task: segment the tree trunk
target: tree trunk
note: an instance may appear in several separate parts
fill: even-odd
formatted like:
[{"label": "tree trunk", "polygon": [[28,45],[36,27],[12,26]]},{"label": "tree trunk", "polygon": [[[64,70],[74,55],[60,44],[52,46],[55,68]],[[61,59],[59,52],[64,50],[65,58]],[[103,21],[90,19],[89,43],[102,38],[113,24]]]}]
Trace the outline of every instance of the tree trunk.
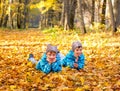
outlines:
[{"label": "tree trunk", "polygon": [[24,3],[25,7],[24,5],[24,23],[23,21],[24,25],[23,23],[23,28],[28,28],[28,24],[29,16],[29,10],[27,6],[28,6],[29,2],[29,0],[25,0]]},{"label": "tree trunk", "polygon": [[[0,11],[1,15],[2,15],[1,11],[2,13],[2,0],[0,0]],[[0,15],[0,28],[1,26],[1,20],[2,20]]]},{"label": "tree trunk", "polygon": [[101,2],[101,0],[96,0],[98,1],[95,0],[95,20],[94,21],[99,23],[100,21],[101,16],[100,18],[101,11],[100,13],[101,9],[100,11],[101,8],[100,4]]},{"label": "tree trunk", "polygon": [[70,30],[69,19],[69,0],[64,0],[63,3],[64,1],[65,13],[64,26],[64,30]]},{"label": "tree trunk", "polygon": [[8,7],[9,14],[8,19],[9,17],[8,22],[8,26],[11,30],[13,27],[12,28],[12,23],[11,10],[11,6],[12,0],[9,0],[9,9]]},{"label": "tree trunk", "polygon": [[3,25],[1,26],[6,27],[7,27],[8,18],[9,18],[8,14],[6,15],[5,16],[3,20],[5,21],[3,21]]},{"label": "tree trunk", "polygon": [[60,26],[64,26],[65,13],[65,5],[63,0],[62,2],[62,11],[60,23]]},{"label": "tree trunk", "polygon": [[120,26],[120,0],[115,0],[114,6],[115,14],[115,19],[116,23],[114,24],[116,24],[116,28]]},{"label": "tree trunk", "polygon": [[52,27],[54,26],[54,21],[53,23],[54,15],[54,10],[50,9],[48,12],[47,21],[47,26]]},{"label": "tree trunk", "polygon": [[22,24],[21,15],[21,8],[20,10],[21,6],[19,5],[23,2],[20,0],[19,1],[18,11],[17,20],[17,25],[18,29],[22,28]]},{"label": "tree trunk", "polygon": [[74,24],[75,12],[76,7],[77,3],[77,1],[75,0],[65,0],[63,1],[64,5],[64,9],[63,7],[64,11],[64,17],[63,15],[62,20],[64,20],[64,24],[63,22],[64,26],[64,30],[69,30],[74,28]]},{"label": "tree trunk", "polygon": [[82,0],[77,0],[78,2],[78,7],[79,11],[80,15],[79,13],[80,18],[81,28],[83,34],[86,33],[86,28],[85,27],[83,14],[82,9],[82,3],[81,5]]},{"label": "tree trunk", "polygon": [[42,29],[42,17],[43,17],[41,13],[40,16],[39,25],[39,29]]},{"label": "tree trunk", "polygon": [[3,27],[4,18],[5,14],[5,10],[6,8],[4,4],[2,4],[6,2],[3,0],[1,2],[1,12],[0,23],[0,27]]},{"label": "tree trunk", "polygon": [[111,0],[108,0],[109,8],[110,15],[111,19],[111,23],[113,28],[113,33],[117,31],[117,29],[115,23],[113,11],[113,8]]},{"label": "tree trunk", "polygon": [[91,11],[92,15],[91,18],[91,22],[93,25],[94,19],[94,17],[95,13],[94,15],[95,11],[95,0],[92,0],[92,11],[91,9],[92,13]]},{"label": "tree trunk", "polygon": [[43,14],[40,14],[39,29],[43,29],[47,27],[48,25],[48,12],[47,12]]},{"label": "tree trunk", "polygon": [[102,10],[101,21],[102,24],[105,24],[105,20],[106,8],[106,0],[103,0]]},{"label": "tree trunk", "polygon": [[75,12],[76,7],[77,3],[77,0],[70,0],[70,15],[69,13],[70,17],[70,20],[69,18],[70,24],[70,29],[73,29],[74,28],[74,24]]}]

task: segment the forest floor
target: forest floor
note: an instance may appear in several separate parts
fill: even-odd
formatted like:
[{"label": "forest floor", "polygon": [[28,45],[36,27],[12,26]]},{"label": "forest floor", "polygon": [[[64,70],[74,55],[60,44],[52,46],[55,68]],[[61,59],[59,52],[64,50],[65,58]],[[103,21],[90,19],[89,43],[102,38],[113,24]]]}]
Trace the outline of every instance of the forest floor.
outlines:
[{"label": "forest floor", "polygon": [[[120,33],[115,33],[117,34],[113,35],[109,32],[93,33],[88,33],[84,35],[76,33],[77,32],[71,31],[67,31],[47,32],[35,31],[31,30],[27,31],[2,31],[1,29],[0,34],[0,91],[54,91],[120,91]],[[71,49],[71,45],[74,40],[81,40],[83,47],[83,52],[85,56],[86,60],[85,61],[85,65],[84,69],[78,70],[80,71],[74,69],[66,68],[63,67],[61,72],[55,73],[45,74],[40,71],[36,70],[34,65],[27,60],[30,53],[33,53],[36,59],[39,60],[45,50],[47,44],[50,43],[58,46],[58,48],[65,56],[70,49]]]}]

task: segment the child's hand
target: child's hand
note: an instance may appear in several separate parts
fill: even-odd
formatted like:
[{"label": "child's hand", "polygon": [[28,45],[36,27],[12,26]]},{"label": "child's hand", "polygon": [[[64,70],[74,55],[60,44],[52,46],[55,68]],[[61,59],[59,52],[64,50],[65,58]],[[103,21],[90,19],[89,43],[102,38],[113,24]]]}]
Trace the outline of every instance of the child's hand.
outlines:
[{"label": "child's hand", "polygon": [[74,63],[74,67],[77,68],[78,68],[78,64],[76,63]]},{"label": "child's hand", "polygon": [[76,57],[75,62],[78,62],[78,57]]}]

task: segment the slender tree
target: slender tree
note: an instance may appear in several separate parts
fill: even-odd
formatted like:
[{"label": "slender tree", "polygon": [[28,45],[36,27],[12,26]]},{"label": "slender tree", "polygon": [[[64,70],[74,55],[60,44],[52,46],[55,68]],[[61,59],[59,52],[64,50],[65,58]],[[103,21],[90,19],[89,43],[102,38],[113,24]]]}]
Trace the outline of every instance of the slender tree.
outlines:
[{"label": "slender tree", "polygon": [[70,12],[69,17],[70,15],[69,19],[70,25],[70,29],[73,29],[74,27],[74,21],[75,15],[75,11],[77,4],[77,0],[70,0]]},{"label": "slender tree", "polygon": [[9,10],[8,8],[9,13],[9,17],[8,21],[9,19],[8,24],[8,26],[11,30],[13,28],[12,23],[11,12],[11,8],[12,0],[9,0]]},{"label": "slender tree", "polygon": [[28,28],[29,16],[29,7],[28,6],[30,1],[29,0],[25,0],[24,3],[24,23],[23,21],[24,25],[23,23],[23,28]]},{"label": "slender tree", "polygon": [[86,31],[84,20],[82,9],[82,3],[81,5],[82,0],[77,0],[78,2],[78,6],[80,19],[81,28],[80,31],[81,29],[83,34],[87,32]]},{"label": "slender tree", "polygon": [[[5,0],[1,0],[1,12],[0,23],[0,27],[3,27],[4,23],[3,25],[4,21],[4,18],[6,14],[5,11],[6,7],[5,4]],[[4,3],[4,4],[3,5],[3,3]]]},{"label": "slender tree", "polygon": [[62,0],[62,8],[61,15],[60,26],[64,26],[65,13],[65,4],[63,3],[66,3]]},{"label": "slender tree", "polygon": [[106,0],[103,0],[102,10],[101,21],[102,24],[105,24],[105,20],[106,8]]},{"label": "slender tree", "polygon": [[19,29],[22,28],[22,22],[21,15],[22,17],[21,9],[21,5],[22,1],[20,0],[19,1],[18,9],[17,14],[18,12],[17,17],[17,26]]},{"label": "slender tree", "polygon": [[74,28],[74,24],[75,12],[76,7],[77,3],[77,0],[63,0],[63,6],[62,10],[63,8],[62,13],[61,22],[64,23],[60,25],[64,25],[64,30],[69,30]]},{"label": "slender tree", "polygon": [[115,21],[116,28],[120,26],[120,0],[115,0],[114,3],[114,7],[115,15],[115,19],[116,23]]},{"label": "slender tree", "polygon": [[92,5],[91,14],[92,12],[91,17],[91,22],[93,25],[94,20],[95,10],[95,0],[92,0]]},{"label": "slender tree", "polygon": [[110,15],[111,19],[111,23],[113,28],[113,33],[117,31],[117,29],[115,23],[113,10],[112,1],[110,0],[108,0],[109,8]]},{"label": "slender tree", "polygon": [[69,20],[69,0],[65,0],[63,1],[64,3],[64,8],[65,6],[64,10],[65,14],[64,17],[65,15],[64,22],[64,30],[69,30],[70,29]]}]

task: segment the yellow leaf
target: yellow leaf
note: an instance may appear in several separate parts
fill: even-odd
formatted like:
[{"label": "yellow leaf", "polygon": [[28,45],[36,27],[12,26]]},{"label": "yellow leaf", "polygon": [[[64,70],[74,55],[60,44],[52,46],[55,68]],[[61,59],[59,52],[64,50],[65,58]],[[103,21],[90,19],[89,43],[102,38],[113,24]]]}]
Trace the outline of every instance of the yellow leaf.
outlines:
[{"label": "yellow leaf", "polygon": [[15,85],[11,85],[10,87],[11,88],[9,89],[14,91],[15,88],[16,90],[16,86]]},{"label": "yellow leaf", "polygon": [[85,85],[84,84],[84,89],[88,90],[90,87],[91,86]]},{"label": "yellow leaf", "polygon": [[98,87],[94,87],[93,91],[103,91]]},{"label": "yellow leaf", "polygon": [[116,85],[120,86],[120,80],[118,80],[116,84]]},{"label": "yellow leaf", "polygon": [[27,65],[28,67],[32,67],[34,65],[30,62],[28,62]]},{"label": "yellow leaf", "polygon": [[108,82],[104,82],[104,86],[109,86],[109,83]]},{"label": "yellow leaf", "polygon": [[84,89],[79,87],[74,91],[84,91]]},{"label": "yellow leaf", "polygon": [[83,77],[80,77],[81,85],[85,85],[84,84],[85,81]]},{"label": "yellow leaf", "polygon": [[27,75],[30,76],[31,75],[30,72],[27,72]]},{"label": "yellow leaf", "polygon": [[104,68],[106,66],[101,62],[97,62],[96,65],[97,68]]}]

